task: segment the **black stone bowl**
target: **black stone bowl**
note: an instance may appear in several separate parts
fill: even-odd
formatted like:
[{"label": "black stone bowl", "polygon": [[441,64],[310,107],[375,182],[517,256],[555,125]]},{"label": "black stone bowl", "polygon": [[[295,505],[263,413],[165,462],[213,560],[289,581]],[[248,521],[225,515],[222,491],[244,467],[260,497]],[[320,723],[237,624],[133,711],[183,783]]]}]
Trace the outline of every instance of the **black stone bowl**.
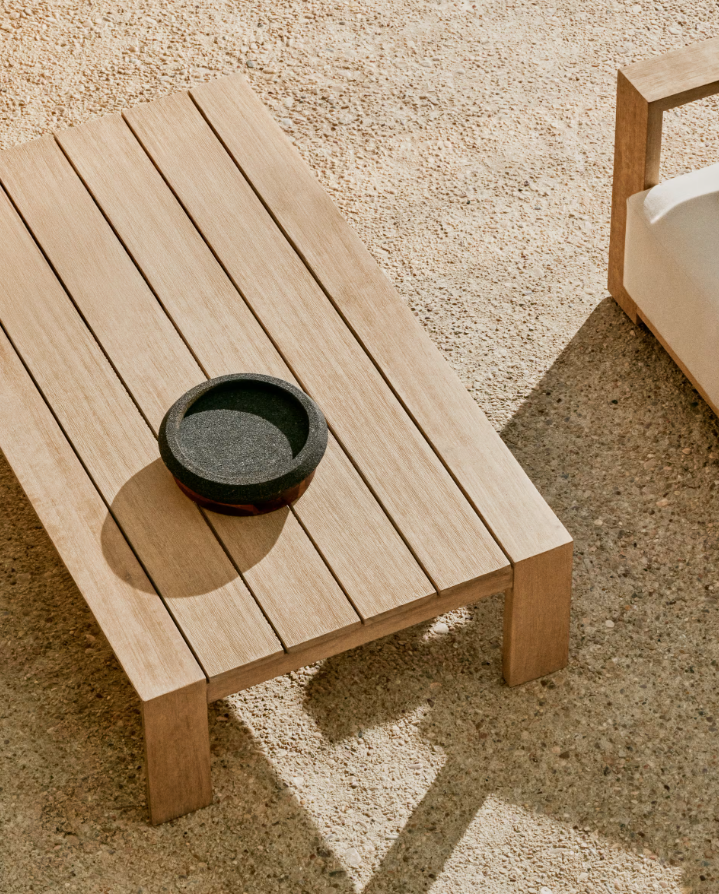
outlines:
[{"label": "black stone bowl", "polygon": [[212,510],[237,515],[263,514],[286,505],[304,493],[326,449],[328,433],[324,415],[314,401],[296,386],[272,376],[248,373],[222,376],[202,383],[184,394],[167,412],[160,427],[159,442],[161,457],[183,491],[196,502]]}]

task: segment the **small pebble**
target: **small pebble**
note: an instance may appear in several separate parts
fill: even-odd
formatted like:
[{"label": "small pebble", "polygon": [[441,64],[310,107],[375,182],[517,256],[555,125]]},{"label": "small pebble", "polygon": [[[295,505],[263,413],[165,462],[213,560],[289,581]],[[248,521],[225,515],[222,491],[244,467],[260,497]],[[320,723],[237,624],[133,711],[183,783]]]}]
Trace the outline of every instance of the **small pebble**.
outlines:
[{"label": "small pebble", "polygon": [[344,852],[343,857],[345,863],[352,868],[360,868],[362,861],[359,852],[354,848],[349,848]]}]

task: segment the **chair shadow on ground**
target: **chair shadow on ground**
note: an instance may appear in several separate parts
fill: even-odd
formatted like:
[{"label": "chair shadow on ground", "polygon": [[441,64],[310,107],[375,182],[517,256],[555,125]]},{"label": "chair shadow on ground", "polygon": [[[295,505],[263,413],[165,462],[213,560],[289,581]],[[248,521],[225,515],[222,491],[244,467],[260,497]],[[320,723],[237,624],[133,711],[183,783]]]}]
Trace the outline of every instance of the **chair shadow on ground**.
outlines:
[{"label": "chair shadow on ground", "polygon": [[[502,433],[506,441],[576,539],[575,582],[570,665],[555,678],[510,689],[500,682],[501,596],[486,599],[457,616],[448,634],[435,635],[428,623],[323,662],[305,688],[305,708],[327,740],[356,743],[359,732],[394,724],[420,707],[419,735],[444,755],[443,766],[363,890],[369,894],[399,891],[421,894],[438,878],[489,794],[563,823],[595,831],[624,848],[647,847],[663,860],[681,867],[683,883],[710,892],[716,885],[717,794],[717,675],[713,631],[717,626],[719,587],[708,565],[717,546],[717,421],[650,335],[634,328],[609,300],[591,315]],[[147,827],[143,790],[141,726],[133,694],[106,645],[84,641],[97,628],[15,482],[7,487],[5,530],[15,532],[8,557],[21,552],[23,540],[38,550],[52,578],[29,599],[9,598],[4,628],[18,648],[5,665],[4,685],[22,709],[22,722],[12,722],[12,747],[39,763],[34,775],[2,779],[16,818],[2,841],[28,842],[21,874],[33,873],[40,890],[58,889],[72,876],[77,890],[108,890],[121,877],[129,890],[170,891],[191,881],[198,892],[313,892],[331,887],[343,894],[356,890],[302,804],[280,779],[255,736],[221,701],[210,707],[215,806],[159,828]],[[50,681],[40,693],[32,678]]]},{"label": "chair shadow on ground", "polygon": [[[647,848],[671,865],[682,866],[684,882],[709,891],[719,878],[715,847],[719,822],[716,756],[719,673],[711,631],[719,616],[719,578],[715,590],[710,566],[718,538],[710,532],[718,513],[717,420],[650,334],[635,328],[609,298],[596,309],[501,434],[575,538],[575,575],[570,666],[557,678],[513,689],[496,684],[500,671],[501,599],[484,600],[450,635],[431,637],[426,624],[379,644],[328,660],[307,686],[305,705],[326,736],[337,741],[394,721],[414,708],[427,707],[419,729],[426,741],[445,750],[445,764],[364,892],[401,890],[418,894],[430,888],[489,794],[611,838],[621,846]],[[395,682],[374,672],[374,648],[394,647],[401,669]],[[441,684],[439,694],[428,688],[430,677]]]}]

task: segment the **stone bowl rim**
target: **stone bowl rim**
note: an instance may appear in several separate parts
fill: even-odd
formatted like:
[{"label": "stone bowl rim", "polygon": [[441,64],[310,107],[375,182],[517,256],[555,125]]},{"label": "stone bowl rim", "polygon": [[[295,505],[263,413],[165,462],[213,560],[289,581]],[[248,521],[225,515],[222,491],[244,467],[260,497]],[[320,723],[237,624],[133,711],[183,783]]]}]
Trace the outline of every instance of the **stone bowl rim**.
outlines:
[{"label": "stone bowl rim", "polygon": [[[158,437],[161,457],[173,476],[191,490],[209,500],[230,504],[262,503],[276,498],[286,491],[295,487],[315,471],[326,450],[328,433],[325,417],[315,401],[294,384],[270,375],[254,373],[238,373],[213,378],[199,384],[185,393],[170,407],[162,421]],[[257,479],[222,477],[192,462],[183,451],[180,430],[183,419],[192,405],[209,392],[239,381],[253,383],[281,391],[292,398],[303,409],[308,421],[308,433],[304,446],[280,475]]]}]

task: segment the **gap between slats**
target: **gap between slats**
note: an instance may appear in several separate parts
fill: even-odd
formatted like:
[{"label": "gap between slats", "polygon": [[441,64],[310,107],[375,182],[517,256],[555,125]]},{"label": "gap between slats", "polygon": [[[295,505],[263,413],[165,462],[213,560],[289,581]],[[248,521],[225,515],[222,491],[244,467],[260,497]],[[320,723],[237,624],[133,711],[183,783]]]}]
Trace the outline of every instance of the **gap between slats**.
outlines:
[{"label": "gap between slats", "polygon": [[419,424],[415,415],[396,389],[382,367],[372,354],[340,307],[334,300],[308,260],[284,227],[262,195],[249,178],[213,124],[211,119],[194,96],[192,90],[188,90],[188,95],[201,115],[242,175],[279,230],[300,259],[318,286],[334,308],[375,368],[391,392],[398,401],[426,442],[446,469],[461,492],[487,529],[499,548],[511,564],[511,559],[482,512],[478,508],[438,449]]},{"label": "gap between slats", "polygon": [[[182,199],[173,188],[169,179],[165,175],[160,165],[156,163],[150,152],[144,147],[163,179],[167,184],[169,189],[173,192],[184,209],[187,215],[193,222],[220,265],[221,265],[235,285],[239,293],[243,295],[243,290],[240,284],[235,281],[232,275],[218,255],[211,242],[205,235],[197,222],[193,216],[191,209],[186,206]],[[271,334],[262,323],[262,321],[250,302],[245,302],[265,331],[270,339],[285,359],[285,361],[301,382],[303,377],[292,364],[287,359],[286,355],[273,339]],[[427,576],[432,579],[424,563],[420,560],[412,546],[405,536],[398,524],[396,524],[392,515],[385,507],[385,513],[394,525],[395,529],[402,538]],[[378,502],[383,505],[381,500],[358,465],[347,449],[345,452],[354,466],[358,473],[363,479],[368,488],[374,495]],[[418,432],[421,442],[427,446],[432,456],[436,458],[436,453],[427,443],[425,436],[418,428],[399,401],[397,406],[402,407],[402,413],[408,416],[408,420]],[[238,175],[242,180],[243,184],[247,182],[244,176],[222,142],[218,140],[218,144],[221,148],[224,156],[225,154],[235,170],[238,170]],[[506,560],[506,554],[497,543],[493,535],[482,525],[482,529],[487,533],[487,542],[492,544],[496,549],[498,555],[502,555]],[[466,503],[467,507],[477,519],[481,522],[481,516],[476,512],[476,508],[468,502],[459,488],[457,492],[460,496],[461,500]],[[347,328],[354,342],[361,348],[362,352],[366,355],[366,350],[358,341],[352,330]],[[141,144],[144,146],[142,139],[134,128],[132,122],[128,121],[129,126],[133,131]],[[194,104],[191,105],[205,126],[207,126],[206,120],[197,110]],[[215,131],[209,127],[208,132],[212,134],[213,139],[217,139]],[[452,481],[452,487],[457,486],[452,476],[448,476],[448,481]],[[334,305],[330,302],[327,306],[335,313]],[[283,233],[278,228],[278,234],[286,241]],[[395,399],[394,392],[388,388],[388,392]],[[446,468],[442,462],[440,466],[446,474]],[[386,388],[386,383],[384,377],[380,377],[383,384]],[[481,575],[474,579],[480,581],[484,575]],[[290,243],[288,243],[288,247],[294,252]],[[342,316],[338,315],[338,320],[342,320]],[[338,436],[338,440],[342,444],[342,439]],[[264,205],[260,204],[260,207],[265,210]],[[277,225],[272,220],[272,222],[273,227]],[[251,194],[256,195],[253,189]],[[374,362],[372,367],[376,369]],[[313,283],[316,281],[312,278]],[[437,589],[436,581],[434,582]],[[251,188],[250,184],[247,188]],[[323,290],[323,295],[326,296]]]},{"label": "gap between slats", "polygon": [[[112,510],[58,417],[4,324],[0,319],[0,325],[42,398],[106,507],[109,514],[119,529],[149,580],[161,599],[174,623],[209,681],[209,677],[199,656],[168,605],[160,589],[128,538],[124,528]],[[155,439],[155,434],[145,414],[86,319],[78,307],[68,289],[25,219],[4,186],[0,182],[0,187],[64,292],[75,311],[99,348],[103,356]],[[198,508],[212,534],[242,581],[282,647],[286,655],[289,651],[283,639],[234,561],[212,525],[208,523],[204,510]],[[272,659],[261,659],[261,661],[269,661]]]},{"label": "gap between slats", "polygon": [[[0,327],[27,374],[74,454],[95,490],[105,506],[108,514],[113,520],[130,550],[145,574],[148,580],[163,603],[168,614],[208,681],[210,679],[192,645],[170,610],[159,588],[127,536],[122,526],[112,510],[82,458],[69,437],[62,423],[33,374],[7,329],[0,319]],[[0,183],[0,187],[12,205],[12,201]],[[31,232],[23,219],[23,223],[32,237]],[[13,208],[17,211],[13,203]]]},{"label": "gap between slats", "polygon": [[[228,90],[242,94],[244,106],[251,105],[262,121],[259,129],[268,128],[279,142],[286,143],[286,139],[250,87],[239,74],[211,84],[200,85],[189,93],[200,113],[235,163],[259,200],[372,362],[380,375],[407,413],[489,531],[499,547],[512,562],[572,540],[497,435],[479,409],[474,415],[474,435],[480,444],[485,436],[491,435],[491,443],[487,443],[488,455],[497,465],[496,474],[505,473],[514,483],[514,505],[523,505],[542,533],[533,540],[524,533],[516,538],[516,527],[507,527],[512,514],[502,511],[503,500],[491,487],[483,494],[483,487],[477,488],[475,481],[464,482],[463,464],[455,471],[450,457],[445,457],[443,449],[412,409],[410,393],[403,398],[400,385],[395,386],[391,372],[372,353],[369,346],[344,311],[340,301],[335,299],[315,268],[280,220],[280,210],[275,213],[242,165],[242,160],[222,137],[220,123],[212,124],[220,106],[213,104],[213,96],[224,96],[223,91]],[[292,153],[296,162],[306,168],[295,149],[288,145],[279,152]],[[331,201],[317,182],[315,187],[329,206]],[[465,390],[459,380],[447,384]],[[258,135],[250,126],[248,140]],[[206,112],[202,103],[209,100],[209,107]],[[349,231],[349,225],[342,219],[342,225]],[[509,538],[506,548],[501,540]],[[437,353],[436,360],[443,362]],[[247,148],[250,155],[255,151]],[[201,95],[195,96],[196,89]]]},{"label": "gap between slats", "polygon": [[[285,355],[253,307],[251,303],[246,300],[241,288],[232,276],[188,209],[184,204],[150,154],[146,149],[128,121],[123,117],[128,128],[156,169],[166,185],[178,202],[213,256],[218,265],[223,271],[253,316],[273,347],[282,359],[303,390],[308,391],[301,376]],[[382,501],[364,475],[339,435],[329,422],[328,427],[331,433],[335,438],[342,451],[358,474],[413,557],[434,588],[435,594],[439,597],[439,589],[436,583],[395,521],[392,514],[388,512]],[[316,543],[295,513],[300,524],[307,533],[311,541],[325,562],[350,602],[357,612],[356,607],[342,586]],[[168,312],[168,316],[184,341],[184,337]],[[223,148],[227,151],[222,141],[218,139]],[[361,622],[365,624],[365,619],[360,616]],[[124,243],[116,232],[124,248]],[[127,252],[132,257],[131,252]]]},{"label": "gap between slats", "polygon": [[[287,366],[286,360],[256,314],[243,298],[241,291],[228,275],[217,255],[197,227],[191,216],[182,205],[153,160],[144,150],[140,142],[136,138],[127,123],[123,121],[123,126],[143,157],[157,174],[164,186],[177,204],[178,209],[182,209],[183,218],[187,219],[196,235],[223,274],[223,278],[242,301],[242,305],[258,325],[267,340],[283,363]],[[92,197],[117,238],[142,274],[145,281],[154,294],[183,341],[191,347],[189,339],[185,337],[179,321],[175,319],[172,309],[163,301],[162,297],[152,285],[151,279],[143,269],[143,264],[133,255],[133,251],[113,222],[111,214],[103,206],[103,202],[93,192],[93,185],[84,177],[81,162],[82,152],[77,160],[73,160],[72,143],[66,148],[59,137],[58,142],[66,157]],[[361,618],[365,620],[362,612],[352,598],[346,587],[342,586],[342,578],[335,571],[334,565],[325,553],[319,540],[314,537],[311,529],[305,522],[302,513],[293,510],[298,523],[305,531],[308,537],[350,602],[354,605]],[[366,480],[358,472],[359,478],[372,496],[385,521],[391,526],[407,549],[407,542],[389,514],[384,509],[371,488],[367,486]],[[358,473],[357,467],[346,449],[342,450],[344,457]],[[417,567],[422,568],[415,555],[408,548],[408,555],[412,555]],[[192,350],[193,356],[198,357],[198,351]],[[436,585],[433,589],[434,595],[438,595]],[[342,449],[333,429],[338,446]],[[209,371],[203,366],[207,375]],[[287,372],[295,372],[289,368]],[[372,616],[368,615],[370,621]],[[422,598],[427,594],[423,593]]]},{"label": "gap between slats", "polygon": [[[187,340],[170,312],[154,289],[89,188],[59,141],[55,139],[55,144],[66,159],[90,196],[109,227],[143,279],[148,289],[157,301],[206,380],[211,378],[207,371]],[[139,402],[132,393],[120,372],[79,307],[30,227],[6,190],[7,195],[45,259],[120,382],[138,410],[154,437],[157,436]],[[207,513],[202,507],[198,507],[200,513],[236,572],[245,585],[287,654],[290,650],[287,643],[267,612]],[[361,623],[366,623],[331,566],[297,515],[292,505],[288,505],[289,510],[298,523],[354,611]]]},{"label": "gap between slats", "polygon": [[[153,286],[127,244],[100,203],[65,147],[56,138],[56,143],[97,207],[116,238],[141,275],[145,283],[206,378],[210,378],[209,374],[169,308]],[[128,123],[123,121],[127,131],[156,171],[169,191],[175,198],[185,214],[233,288],[258,324],[274,349],[301,385],[301,379],[291,367],[273,339],[253,310],[245,301],[237,285],[228,274],[224,266],[197,226],[195,222],[174,193],[164,177],[133,132]],[[362,624],[367,622],[345,587],[320,545],[293,505],[289,508],[298,524],[305,534]],[[409,550],[417,564],[427,576],[434,589],[434,597],[438,596],[437,588],[419,561],[399,529],[357,467],[349,453],[333,430],[333,435],[344,455],[355,469],[387,519]],[[205,519],[235,567],[237,566],[208,515],[203,512]],[[261,609],[263,605],[252,589],[248,580],[242,576]],[[280,638],[286,650],[288,645]]]},{"label": "gap between slats", "polygon": [[[92,239],[93,227],[97,227],[98,241],[90,256],[91,260],[87,273],[96,288],[102,288],[102,268],[97,266],[104,259],[132,291],[132,310],[135,327],[145,319],[151,333],[143,343],[139,358],[153,353],[153,344],[167,363],[176,363],[183,383],[200,374],[200,367],[185,352],[185,346],[144,277],[139,291],[130,270],[137,275],[137,268],[103,214],[55,142],[36,146],[23,168],[22,155],[6,164],[9,188],[16,191],[29,228],[37,227],[36,240],[41,243],[46,257],[53,262],[57,278],[62,281],[75,306],[84,311],[87,327],[111,358],[115,358],[115,371],[118,377],[129,376],[125,384],[136,404],[154,415],[150,428],[155,430],[173,387],[165,369],[160,369],[157,387],[147,389],[129,365],[132,361],[117,352],[131,347],[132,325],[116,339],[112,314],[108,315],[92,297],[82,275],[76,275],[74,266],[67,266],[74,252],[82,249],[82,239]],[[221,548],[287,651],[351,628],[362,621],[333,574],[292,512],[290,525],[280,524],[281,547],[264,571],[250,571],[265,555],[256,552],[274,526],[262,518],[250,523],[246,549],[238,538],[239,526],[219,516],[210,525]],[[54,215],[54,202],[68,201],[72,216],[93,213],[86,227],[68,223],[74,233],[68,241],[56,240],[39,214]],[[25,170],[42,177],[46,163],[50,179],[46,182],[54,199],[48,204],[32,198],[33,192],[22,178]],[[295,598],[296,610],[282,600],[282,583]],[[293,568],[290,553],[299,560],[293,571],[285,575],[283,569]],[[167,321],[166,328],[157,325],[157,314]],[[128,130],[128,139],[137,145]],[[314,587],[307,572],[313,574]],[[278,575],[276,588],[273,571]],[[158,309],[150,311],[150,303]],[[138,145],[137,152],[145,157]]]}]

